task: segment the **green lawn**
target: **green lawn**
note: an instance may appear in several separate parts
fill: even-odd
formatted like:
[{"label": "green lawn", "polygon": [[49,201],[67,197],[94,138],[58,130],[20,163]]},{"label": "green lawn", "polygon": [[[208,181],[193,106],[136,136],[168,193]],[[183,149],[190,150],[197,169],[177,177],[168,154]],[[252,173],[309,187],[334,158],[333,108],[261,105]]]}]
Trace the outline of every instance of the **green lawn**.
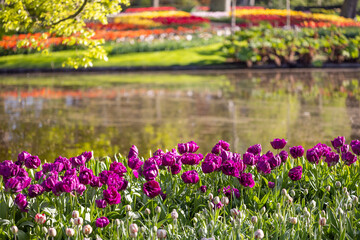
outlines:
[{"label": "green lawn", "polygon": [[[132,67],[143,66],[147,67],[158,66],[167,66],[206,65],[220,64],[225,63],[226,59],[225,55],[220,51],[221,43],[211,45],[186,49],[169,51],[138,53],[133,53],[111,56],[107,62],[103,61],[94,61],[94,67]],[[0,68],[12,69],[17,68],[61,68],[63,62],[70,56],[76,55],[77,53],[81,53],[81,51],[68,50],[70,51],[63,51],[50,53],[48,56],[40,53],[25,55],[18,55],[4,56],[0,57]]]}]

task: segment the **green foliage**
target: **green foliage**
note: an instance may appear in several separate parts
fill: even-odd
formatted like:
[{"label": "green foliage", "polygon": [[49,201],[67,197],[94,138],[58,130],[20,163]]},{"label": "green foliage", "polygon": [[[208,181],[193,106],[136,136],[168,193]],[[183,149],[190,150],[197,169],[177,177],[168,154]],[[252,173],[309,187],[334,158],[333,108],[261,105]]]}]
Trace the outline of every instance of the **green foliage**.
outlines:
[{"label": "green foliage", "polygon": [[[91,39],[94,33],[85,27],[85,21],[98,21],[104,24],[107,24],[107,15],[118,13],[121,9],[121,4],[128,4],[128,0],[102,0],[98,1],[86,0],[43,1],[25,0],[5,0],[0,3],[0,24],[6,32],[26,32],[45,31],[55,35],[68,37],[72,36],[70,41],[62,43],[69,46],[79,45],[88,49],[87,51],[80,54],[75,57],[68,58],[65,64],[76,68],[80,66],[86,67],[92,65],[92,59],[98,59],[106,60],[106,53],[101,45],[104,41]],[[25,39],[19,43],[19,47],[26,46],[32,42],[36,43],[39,39]],[[44,34],[40,39],[46,38]]]},{"label": "green foliage", "polygon": [[307,28],[292,30],[273,28],[269,25],[263,25],[261,26],[243,30],[236,32],[234,36],[229,37],[224,44],[223,51],[230,57],[237,61],[246,63],[250,67],[254,64],[267,64],[275,63],[277,66],[298,64],[311,65],[317,57],[325,60],[327,62],[333,62],[337,63],[348,62],[357,62],[359,59],[360,39],[359,30],[352,29],[348,32],[337,28],[318,29],[311,29]]}]

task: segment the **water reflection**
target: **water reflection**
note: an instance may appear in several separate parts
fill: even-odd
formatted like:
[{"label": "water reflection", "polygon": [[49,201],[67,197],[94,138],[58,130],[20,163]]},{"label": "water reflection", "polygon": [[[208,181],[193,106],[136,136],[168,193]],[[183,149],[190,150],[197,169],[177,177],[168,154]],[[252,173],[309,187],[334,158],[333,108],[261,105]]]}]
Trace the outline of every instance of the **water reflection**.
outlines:
[{"label": "water reflection", "polygon": [[220,139],[224,139],[230,142],[233,150],[243,152],[250,144],[263,143],[265,150],[270,148],[269,141],[275,137],[283,137],[289,139],[289,145],[301,144],[309,147],[320,141],[328,141],[335,136],[344,135],[348,139],[360,138],[359,77],[360,71],[353,70],[341,71],[259,71],[186,74],[116,74],[94,75],[14,76],[2,77],[0,84],[0,159],[14,159],[19,151],[26,150],[50,161],[61,154],[69,157],[91,149],[98,155],[113,154],[117,152],[126,153],[131,144],[136,144],[144,155],[158,148],[170,148],[182,141],[194,140],[199,143],[201,152],[209,151],[214,143]]}]

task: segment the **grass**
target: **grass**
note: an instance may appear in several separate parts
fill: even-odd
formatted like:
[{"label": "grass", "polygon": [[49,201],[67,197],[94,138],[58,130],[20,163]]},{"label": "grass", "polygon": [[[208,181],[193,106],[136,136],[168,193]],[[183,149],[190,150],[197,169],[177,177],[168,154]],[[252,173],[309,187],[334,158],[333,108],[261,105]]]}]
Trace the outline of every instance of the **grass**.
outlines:
[{"label": "grass", "polygon": [[[94,67],[137,67],[142,66],[146,67],[165,66],[177,66],[196,65],[201,66],[206,65],[221,64],[226,62],[226,56],[220,51],[221,44],[219,43],[205,46],[171,51],[152,52],[140,53],[132,53],[113,56],[110,56],[108,61],[94,61]],[[5,69],[24,68],[22,69],[37,68],[61,68],[64,61],[69,57],[77,54],[81,54],[82,50],[78,51],[74,50],[70,50],[66,51],[63,51],[51,53],[48,56],[40,53],[25,55],[13,55],[0,57],[0,68]]]}]

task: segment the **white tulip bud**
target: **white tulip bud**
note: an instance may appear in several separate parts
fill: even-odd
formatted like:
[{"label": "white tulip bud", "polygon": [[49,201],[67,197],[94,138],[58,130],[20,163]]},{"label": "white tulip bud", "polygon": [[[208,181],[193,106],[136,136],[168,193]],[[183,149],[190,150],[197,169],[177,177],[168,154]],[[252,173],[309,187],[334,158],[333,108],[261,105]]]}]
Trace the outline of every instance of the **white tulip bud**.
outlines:
[{"label": "white tulip bud", "polygon": [[15,226],[13,226],[10,228],[11,232],[15,235],[18,233],[18,229],[17,226],[13,225]]},{"label": "white tulip bud", "polygon": [[84,236],[85,234],[86,236],[91,234],[93,229],[92,228],[90,225],[85,225],[83,229]]},{"label": "white tulip bud", "polygon": [[340,181],[336,181],[335,186],[338,188],[342,187],[341,186],[341,182]]},{"label": "white tulip bud", "polygon": [[137,232],[130,232],[130,235],[129,233],[130,238],[136,238],[137,236]]},{"label": "white tulip bud", "polygon": [[129,229],[130,232],[133,233],[138,232],[138,228],[137,224],[133,223],[134,224],[130,224]]},{"label": "white tulip bud", "polygon": [[158,205],[155,209],[156,214],[157,213],[161,213],[161,209]]},{"label": "white tulip bud", "polygon": [[289,220],[291,224],[295,225],[297,222],[297,218],[295,217],[290,217]]},{"label": "white tulip bud", "polygon": [[167,234],[166,230],[162,229],[158,229],[157,232],[157,237],[160,239],[165,239],[167,235]]},{"label": "white tulip bud", "polygon": [[128,212],[130,212],[132,209],[130,205],[126,205],[125,207],[125,211]]},{"label": "white tulip bud", "polygon": [[282,189],[281,192],[282,195],[287,195],[287,193],[286,189]]},{"label": "white tulip bud", "polygon": [[294,190],[291,190],[290,192],[290,196],[293,197],[296,195]]},{"label": "white tulip bud", "polygon": [[234,208],[235,209],[231,209],[230,212],[233,217],[236,218],[236,217],[239,213],[239,211],[238,210]]},{"label": "white tulip bud", "polygon": [[228,205],[229,203],[229,198],[225,196],[226,197],[222,197],[221,199],[221,203],[225,205]]},{"label": "white tulip bud", "polygon": [[326,189],[327,192],[330,192],[331,188],[330,186],[327,186]]},{"label": "white tulip bud", "polygon": [[322,217],[320,217],[319,222],[320,227],[321,226],[325,226],[326,224],[326,218]]},{"label": "white tulip bud", "polygon": [[42,227],[42,231],[45,235],[46,234],[48,233],[48,229],[46,227]]},{"label": "white tulip bud", "polygon": [[313,199],[310,203],[311,210],[312,208],[313,210],[316,206],[316,203]]},{"label": "white tulip bud", "polygon": [[83,218],[79,217],[78,217],[74,219],[74,224],[78,226],[83,224]]},{"label": "white tulip bud", "polygon": [[251,218],[251,222],[254,224],[255,224],[259,221],[258,220],[257,216],[252,216]]},{"label": "white tulip bud", "polygon": [[121,223],[119,219],[116,219],[115,222],[116,225],[119,226],[120,226]]},{"label": "white tulip bud", "polygon": [[308,189],[304,189],[304,195],[308,195]]},{"label": "white tulip bud", "polygon": [[146,228],[144,226],[140,228],[141,232],[145,232],[146,230]]},{"label": "white tulip bud", "polygon": [[211,202],[209,202],[208,205],[209,208],[212,209],[214,208],[214,204]]},{"label": "white tulip bud", "polygon": [[72,213],[72,218],[74,218],[74,219],[79,217],[80,215],[79,216],[79,211],[74,210]]},{"label": "white tulip bud", "polygon": [[213,200],[214,196],[213,198],[213,194],[210,193],[208,196],[210,201]]},{"label": "white tulip bud", "polygon": [[357,196],[353,196],[352,198],[352,202],[355,204],[359,203],[358,202],[358,197]]},{"label": "white tulip bud", "polygon": [[44,224],[46,221],[46,215],[44,214],[40,214],[38,213],[36,214],[34,219],[36,223],[40,224]]},{"label": "white tulip bud", "polygon": [[151,210],[148,208],[146,208],[144,212],[145,212],[146,215],[150,215],[151,214]]},{"label": "white tulip bud", "polygon": [[347,190],[347,187],[343,187],[343,192],[345,193],[349,192]]},{"label": "white tulip bud", "polygon": [[48,232],[50,237],[54,237],[58,234],[57,233],[56,229],[51,227],[52,228],[49,228]]},{"label": "white tulip bud", "polygon": [[174,208],[173,211],[171,213],[171,217],[173,220],[177,220],[178,218],[178,214],[176,210]]},{"label": "white tulip bud", "polygon": [[265,206],[261,208],[260,212],[263,214],[267,211],[266,210]]},{"label": "white tulip bud", "polygon": [[75,232],[73,228],[66,228],[66,234],[69,238],[70,237],[74,236]]},{"label": "white tulip bud", "polygon": [[255,239],[260,239],[264,238],[264,233],[261,229],[257,229],[259,230],[256,230],[254,234],[255,234]]},{"label": "white tulip bud", "polygon": [[219,203],[220,203],[220,199],[217,195],[214,199],[213,203],[216,205]]}]

